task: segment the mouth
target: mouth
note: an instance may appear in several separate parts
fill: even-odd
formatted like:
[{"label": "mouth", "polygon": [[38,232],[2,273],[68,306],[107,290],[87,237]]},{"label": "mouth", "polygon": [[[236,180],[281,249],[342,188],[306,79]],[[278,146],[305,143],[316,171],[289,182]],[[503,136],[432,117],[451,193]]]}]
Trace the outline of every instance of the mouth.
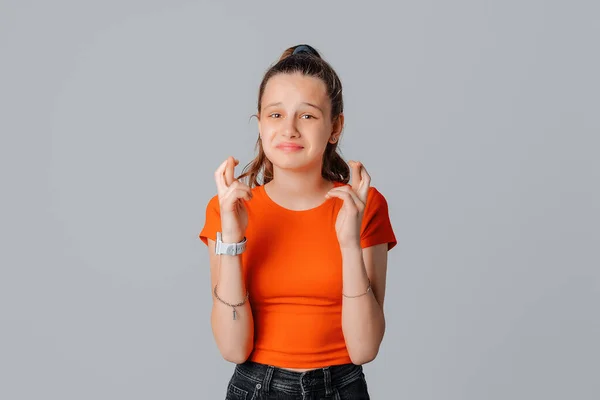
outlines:
[{"label": "mouth", "polygon": [[303,147],[298,145],[290,144],[281,144],[277,146],[275,146],[279,149],[285,151],[297,151],[303,149]]}]

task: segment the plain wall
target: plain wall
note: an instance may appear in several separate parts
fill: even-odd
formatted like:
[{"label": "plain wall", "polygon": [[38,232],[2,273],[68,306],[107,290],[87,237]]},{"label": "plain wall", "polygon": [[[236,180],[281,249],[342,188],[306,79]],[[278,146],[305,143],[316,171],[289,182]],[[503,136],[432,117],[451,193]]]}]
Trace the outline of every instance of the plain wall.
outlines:
[{"label": "plain wall", "polygon": [[0,398],[10,400],[222,399],[234,366],[220,357],[210,329],[211,293],[207,250],[197,236],[203,224],[206,203],[216,192],[212,174],[221,161],[233,154],[245,165],[254,156],[256,97],[262,75],[287,47],[304,42],[315,46],[338,72],[344,85],[346,125],[341,143],[343,158],[362,160],[389,203],[391,220],[400,244],[389,253],[386,305],[387,331],[379,356],[365,368],[373,399],[451,400],[600,399],[600,233],[600,151],[599,8],[597,1],[520,1],[322,2],[95,1],[0,1],[0,164],[2,188],[0,219]]}]

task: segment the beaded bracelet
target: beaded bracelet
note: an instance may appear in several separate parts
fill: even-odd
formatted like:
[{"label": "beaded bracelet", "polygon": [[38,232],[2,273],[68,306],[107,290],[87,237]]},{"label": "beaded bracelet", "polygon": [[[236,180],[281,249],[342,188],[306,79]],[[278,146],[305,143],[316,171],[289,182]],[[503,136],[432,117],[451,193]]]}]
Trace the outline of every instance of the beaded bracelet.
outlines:
[{"label": "beaded bracelet", "polygon": [[368,286],[365,292],[361,294],[352,296],[344,295],[346,294],[342,293],[343,296],[347,298],[355,298],[363,296],[367,294],[371,291],[371,282],[369,278],[368,280]]},{"label": "beaded bracelet", "polygon": [[227,302],[226,302],[219,297],[217,293],[217,286],[216,284],[213,291],[216,298],[222,303],[230,307],[232,307],[233,311],[233,320],[237,320],[237,312],[235,308],[244,305],[248,299],[249,295],[249,292],[247,291],[245,299],[241,302],[236,304],[231,304]]}]

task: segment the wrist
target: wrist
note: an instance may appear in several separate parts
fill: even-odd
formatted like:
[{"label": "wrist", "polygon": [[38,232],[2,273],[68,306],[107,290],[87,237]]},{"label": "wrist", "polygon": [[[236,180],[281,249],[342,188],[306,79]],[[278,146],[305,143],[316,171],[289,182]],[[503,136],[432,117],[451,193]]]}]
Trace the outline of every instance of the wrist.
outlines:
[{"label": "wrist", "polygon": [[222,241],[225,243],[237,243],[241,242],[244,238],[246,236],[242,233],[228,232],[222,232],[221,235]]},{"label": "wrist", "polygon": [[236,256],[241,254],[245,251],[246,247],[246,240],[244,236],[242,239],[237,240],[236,236],[232,235],[224,238],[222,232],[216,232],[216,237],[215,254],[221,255]]}]

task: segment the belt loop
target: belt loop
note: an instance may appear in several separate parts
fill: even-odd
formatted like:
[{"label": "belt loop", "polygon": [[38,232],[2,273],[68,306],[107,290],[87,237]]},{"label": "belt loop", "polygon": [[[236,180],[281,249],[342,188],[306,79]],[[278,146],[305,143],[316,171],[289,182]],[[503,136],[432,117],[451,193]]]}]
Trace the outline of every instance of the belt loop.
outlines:
[{"label": "belt loop", "polygon": [[264,377],[262,387],[264,395],[268,395],[271,381],[273,374],[274,370],[274,366],[267,366],[266,372]]},{"label": "belt loop", "polygon": [[331,375],[330,368],[328,367],[324,367],[323,370],[324,375],[324,379],[326,395],[328,397],[333,395],[333,390],[331,382]]}]

